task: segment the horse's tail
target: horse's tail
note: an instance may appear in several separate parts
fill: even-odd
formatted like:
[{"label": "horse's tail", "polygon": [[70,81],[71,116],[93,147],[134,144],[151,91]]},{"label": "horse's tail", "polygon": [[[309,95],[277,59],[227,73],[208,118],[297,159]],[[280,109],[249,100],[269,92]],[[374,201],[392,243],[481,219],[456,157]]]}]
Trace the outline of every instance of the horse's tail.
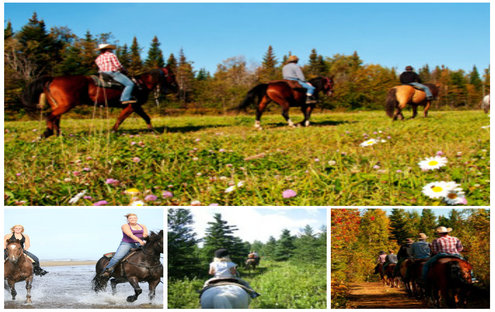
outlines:
[{"label": "horse's tail", "polygon": [[388,93],[387,96],[386,100],[386,104],[385,108],[386,112],[389,117],[393,117],[394,111],[396,107],[398,104],[396,97],[396,88],[391,88]]},{"label": "horse's tail", "polygon": [[106,262],[104,257],[102,257],[97,263],[95,267],[96,274],[92,280],[92,289],[96,292],[98,292],[106,289],[107,283],[109,279],[109,278],[103,276],[102,277],[100,273],[103,271],[104,265]]},{"label": "horse's tail", "polygon": [[46,98],[43,92],[46,85],[51,82],[54,78],[47,76],[39,78],[34,81],[27,86],[24,91],[21,98],[22,103],[27,113],[33,113],[43,108],[46,103]]},{"label": "horse's tail", "polygon": [[268,87],[268,84],[259,84],[251,89],[247,94],[243,101],[236,107],[234,109],[238,111],[242,110],[246,110],[246,109],[249,105],[253,103],[256,98],[259,98],[265,94]]},{"label": "horse's tail", "polygon": [[459,286],[468,287],[471,285],[470,280],[468,280],[464,277],[463,270],[459,262],[457,261],[452,261],[447,263],[447,272],[450,283],[448,284]]}]

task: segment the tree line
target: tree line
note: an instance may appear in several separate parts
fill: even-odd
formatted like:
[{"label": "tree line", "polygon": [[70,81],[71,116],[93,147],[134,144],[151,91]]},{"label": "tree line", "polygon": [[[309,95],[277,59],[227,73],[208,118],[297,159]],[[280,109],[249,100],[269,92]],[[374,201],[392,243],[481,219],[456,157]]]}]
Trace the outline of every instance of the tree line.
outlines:
[{"label": "tree line", "polygon": [[[288,261],[303,265],[307,263],[324,267],[326,263],[326,229],[321,229],[320,233],[316,233],[308,224],[299,234],[294,235],[287,229],[282,230],[278,239],[272,236],[266,243],[255,241],[251,243],[243,240],[235,235],[238,228],[222,219],[221,214],[215,214],[212,221],[208,222],[205,237],[199,239],[192,227],[194,220],[189,209],[168,209],[168,275],[169,279],[198,278],[206,278],[208,274],[208,267],[214,256],[214,251],[220,248],[227,248],[233,262],[242,267],[250,251],[256,251],[260,256],[262,261],[268,259],[275,261]],[[258,226],[253,223],[253,227]]]},{"label": "tree line", "polygon": [[[168,96],[166,107],[192,110],[225,112],[229,108],[236,106],[254,85],[282,78],[281,70],[291,52],[278,56],[270,44],[260,64],[250,67],[243,56],[234,56],[219,63],[215,72],[211,73],[204,68],[193,66],[194,62],[187,58],[182,48],[177,55],[171,53],[165,59],[160,40],[155,36],[149,46],[145,59],[140,58],[144,49],[135,36],[130,46],[126,43],[121,44],[109,33],[93,34],[88,30],[83,37],[78,37],[67,26],[56,26],[47,31],[45,22],[34,14],[19,31],[14,32],[12,25],[9,21],[4,29],[5,99],[5,108],[7,112],[22,112],[20,101],[20,94],[27,84],[44,75],[56,76],[67,75],[86,75],[98,73],[94,61],[97,56],[95,49],[99,43],[113,43],[117,45],[116,55],[133,76],[154,68],[169,65],[175,73],[180,89],[178,96]],[[334,95],[330,98],[323,98],[319,108],[344,110],[363,109],[382,109],[388,88],[398,84],[398,71],[394,68],[389,68],[376,64],[364,64],[356,51],[351,55],[337,54],[325,57],[312,48],[308,61],[302,66],[307,79],[319,76],[333,76],[335,82]],[[435,108],[478,108],[481,98],[490,91],[490,68],[483,69],[481,74],[475,65],[470,72],[450,69],[443,65],[431,67],[427,64],[418,69],[418,73],[424,82],[439,83],[440,91],[439,100],[433,103]],[[162,108],[153,113],[164,113]]]},{"label": "tree line", "polygon": [[407,210],[396,208],[388,215],[382,209],[369,209],[362,211],[355,209],[331,209],[331,252],[332,284],[344,284],[351,281],[365,281],[373,279],[373,268],[379,251],[393,249],[396,254],[401,244],[408,238],[416,239],[419,233],[424,233],[429,237],[426,241],[430,242],[436,237],[435,232],[436,227],[443,226],[453,228],[451,235],[460,239],[464,247],[463,256],[472,264],[475,277],[480,281],[482,286],[488,286],[490,282],[490,214],[488,209],[452,209],[447,216],[437,216],[433,213],[433,209],[424,209],[420,212],[416,209]]}]

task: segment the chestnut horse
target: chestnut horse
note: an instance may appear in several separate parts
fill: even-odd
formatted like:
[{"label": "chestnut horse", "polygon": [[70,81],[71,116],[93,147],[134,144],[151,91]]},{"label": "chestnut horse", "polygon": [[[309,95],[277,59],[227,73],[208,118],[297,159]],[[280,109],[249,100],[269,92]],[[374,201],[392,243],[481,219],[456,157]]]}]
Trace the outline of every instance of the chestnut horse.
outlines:
[{"label": "chestnut horse", "polygon": [[[412,118],[415,118],[417,115],[417,109],[418,105],[424,106],[424,117],[427,117],[429,109],[431,105],[431,101],[427,100],[425,92],[414,88],[415,87],[405,84],[404,85],[396,86],[390,89],[387,95],[386,104],[386,111],[387,115],[395,120],[399,117],[402,121],[404,119],[402,111],[408,103],[412,106],[413,112]],[[427,83],[423,85],[429,87],[435,99],[438,95],[439,90],[436,85]]]},{"label": "chestnut horse", "polygon": [[[163,253],[163,229],[158,234],[153,232],[145,239],[146,243],[144,247],[128,257],[124,258],[120,263],[116,264],[114,271],[110,277],[114,277],[110,280],[113,294],[116,294],[116,285],[120,283],[129,282],[134,289],[135,294],[127,297],[127,302],[134,302],[143,291],[139,286],[139,282],[148,282],[149,288],[149,296],[150,302],[155,296],[155,289],[160,282],[163,275],[163,266],[160,261],[160,254]],[[106,289],[108,278],[100,276],[110,259],[104,256],[98,260],[96,267],[96,275],[93,279],[93,291],[98,292]]]},{"label": "chestnut horse", "polygon": [[133,90],[133,94],[138,102],[134,104],[121,105],[120,98],[123,87],[113,88],[104,88],[97,86],[91,76],[77,76],[43,77],[35,81],[27,87],[24,92],[22,101],[27,110],[33,112],[38,108],[42,108],[47,100],[51,108],[51,112],[47,117],[47,128],[43,135],[44,139],[54,134],[60,135],[60,123],[61,115],[67,112],[74,107],[82,104],[107,105],[111,107],[122,107],[123,109],[112,129],[116,131],[121,123],[133,112],[135,112],[144,119],[147,125],[148,129],[152,129],[150,118],[141,107],[148,99],[149,94],[158,86],[162,92],[177,91],[177,85],[174,74],[168,66],[164,68],[155,69],[135,77],[138,84]]},{"label": "chestnut horse", "polygon": [[[306,104],[306,89],[302,88],[296,81],[286,80],[277,80],[264,84],[260,84],[251,89],[247,94],[245,98],[236,109],[239,110],[245,110],[247,106],[254,102],[257,97],[256,114],[255,128],[261,129],[260,120],[264,110],[272,100],[282,106],[282,115],[287,121],[289,126],[293,128],[294,124],[289,117],[289,111],[290,107],[300,107],[305,119],[299,124],[305,126],[309,126],[309,119],[315,106],[314,104]],[[317,77],[308,81],[315,87],[314,96],[317,101],[320,91],[324,92],[327,96],[331,96],[333,91],[334,84],[333,77]]]},{"label": "chestnut horse", "polygon": [[26,296],[26,303],[31,303],[31,292],[33,277],[33,265],[31,260],[26,256],[19,240],[12,241],[6,246],[7,258],[4,263],[4,279],[10,289],[12,300],[15,300],[17,293],[15,289],[15,283],[25,280],[27,293]]},{"label": "chestnut horse", "polygon": [[449,308],[455,308],[458,306],[465,307],[469,295],[471,291],[472,283],[472,279],[471,275],[472,267],[467,261],[456,257],[445,257],[439,259],[432,264],[427,274],[427,280],[425,284],[426,291],[426,295],[430,297],[438,309],[440,306],[440,300],[443,299]]}]

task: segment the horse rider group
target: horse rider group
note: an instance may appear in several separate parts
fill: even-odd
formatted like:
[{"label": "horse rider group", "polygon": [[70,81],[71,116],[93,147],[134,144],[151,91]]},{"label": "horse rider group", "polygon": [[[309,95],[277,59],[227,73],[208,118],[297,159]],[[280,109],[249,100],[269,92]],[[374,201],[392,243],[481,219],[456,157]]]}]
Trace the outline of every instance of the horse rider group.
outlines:
[{"label": "horse rider group", "polygon": [[258,264],[259,266],[260,261],[260,257],[258,253],[255,251],[251,251],[248,255],[248,259],[254,259],[257,266]]},{"label": "horse rider group", "polygon": [[[382,265],[384,270],[389,263],[397,263],[394,272],[394,276],[399,276],[399,271],[402,263],[407,260],[415,261],[426,261],[422,268],[421,275],[418,280],[421,284],[427,282],[428,271],[434,262],[443,257],[454,257],[463,259],[460,253],[463,249],[461,241],[457,238],[449,235],[453,228],[447,228],[443,226],[436,227],[437,238],[430,243],[427,242],[428,236],[424,233],[419,233],[415,242],[412,238],[407,238],[400,248],[397,256],[390,249],[388,256],[384,251],[380,251],[376,262],[375,273],[379,273],[379,266]],[[405,277],[410,277],[410,264],[406,270]]]}]

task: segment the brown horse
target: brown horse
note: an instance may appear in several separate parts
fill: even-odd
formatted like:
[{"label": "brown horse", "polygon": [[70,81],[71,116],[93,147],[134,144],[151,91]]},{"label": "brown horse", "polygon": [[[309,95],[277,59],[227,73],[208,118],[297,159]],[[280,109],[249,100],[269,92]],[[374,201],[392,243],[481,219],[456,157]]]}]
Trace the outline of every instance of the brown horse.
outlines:
[{"label": "brown horse", "polygon": [[396,265],[395,263],[390,263],[385,267],[384,274],[386,278],[387,285],[388,285],[393,288],[394,287],[399,287],[399,277],[394,273]]},{"label": "brown horse", "polygon": [[[113,294],[116,294],[116,285],[120,283],[129,282],[134,289],[135,294],[127,297],[127,302],[134,302],[143,291],[139,286],[139,282],[148,282],[149,288],[149,296],[150,302],[155,296],[155,289],[160,282],[163,275],[163,266],[160,261],[160,254],[163,253],[163,229],[158,233],[151,232],[149,236],[146,240],[145,246],[134,253],[115,266],[115,270],[110,277],[114,277],[110,280]],[[96,265],[96,275],[93,279],[93,291],[98,292],[106,289],[108,278],[100,276],[110,259],[104,256],[100,258]]]},{"label": "brown horse", "polygon": [[[386,101],[386,111],[387,115],[395,120],[399,117],[402,121],[404,118],[402,111],[408,103],[412,106],[413,112],[412,118],[415,118],[417,115],[417,109],[418,105],[424,106],[424,117],[427,117],[429,109],[431,105],[431,101],[427,100],[425,92],[420,90],[415,89],[413,86],[407,85],[402,85],[393,87],[389,90]],[[423,84],[430,88],[430,89],[435,99],[438,95],[439,90],[437,85],[427,83]]]},{"label": "brown horse", "polygon": [[[306,90],[300,86],[297,82],[289,80],[279,80],[264,84],[260,84],[251,89],[239,106],[235,108],[236,110],[246,109],[248,105],[254,102],[257,97],[256,114],[255,128],[261,129],[260,120],[264,110],[272,100],[282,106],[282,115],[287,121],[289,126],[293,128],[294,124],[289,117],[289,111],[290,107],[300,107],[305,119],[299,124],[305,126],[309,126],[309,119],[316,104],[306,104]],[[329,96],[332,95],[334,84],[333,77],[317,77],[308,81],[315,87],[314,98],[318,100],[320,90]]]},{"label": "brown horse", "polygon": [[406,292],[409,296],[412,296],[412,284],[409,273],[409,269],[413,262],[413,260],[411,259],[405,259],[404,261],[400,262],[399,266],[399,271],[400,277],[405,286]]},{"label": "brown horse", "polygon": [[422,279],[422,271],[424,265],[428,259],[414,259],[408,267],[408,277],[411,288],[412,293],[416,298],[420,299],[425,297]]},{"label": "brown horse", "polygon": [[469,295],[472,287],[472,280],[471,276],[472,266],[466,261],[462,259],[454,257],[445,257],[439,259],[432,264],[427,274],[427,280],[425,284],[426,291],[426,295],[430,297],[437,308],[440,307],[441,298],[444,300],[449,308],[455,308],[458,306],[465,307]]},{"label": "brown horse", "polygon": [[123,87],[119,86],[116,88],[103,88],[96,85],[94,79],[90,76],[77,76],[43,77],[35,81],[26,88],[23,95],[23,104],[29,112],[33,112],[38,108],[42,108],[47,100],[51,108],[51,112],[47,117],[47,128],[43,135],[45,138],[55,134],[60,135],[60,123],[61,115],[67,112],[74,107],[82,104],[107,105],[111,107],[122,107],[123,109],[112,129],[116,131],[121,123],[133,112],[135,112],[144,119],[147,125],[148,129],[152,129],[150,118],[141,107],[148,99],[149,94],[158,86],[162,92],[177,91],[177,85],[174,74],[168,66],[167,67],[153,70],[135,77],[138,84],[133,90],[133,95],[137,98],[137,103],[133,104],[123,105],[120,102],[120,97]]},{"label": "brown horse", "polygon": [[374,275],[375,274],[379,274],[380,275],[380,279],[383,283],[384,286],[387,285],[387,280],[386,280],[384,271],[383,267],[383,263],[378,263],[375,267]]},{"label": "brown horse", "polygon": [[7,258],[4,263],[4,278],[10,290],[12,296],[12,300],[15,300],[17,293],[15,289],[15,283],[25,280],[26,282],[26,288],[27,292],[26,297],[26,303],[31,303],[31,292],[33,277],[33,268],[32,261],[26,256],[19,240],[14,240],[16,241],[11,242],[6,246],[7,254]]},{"label": "brown horse", "polygon": [[256,259],[252,258],[245,260],[245,268],[250,271],[253,270],[253,271],[256,270],[257,263]]}]

